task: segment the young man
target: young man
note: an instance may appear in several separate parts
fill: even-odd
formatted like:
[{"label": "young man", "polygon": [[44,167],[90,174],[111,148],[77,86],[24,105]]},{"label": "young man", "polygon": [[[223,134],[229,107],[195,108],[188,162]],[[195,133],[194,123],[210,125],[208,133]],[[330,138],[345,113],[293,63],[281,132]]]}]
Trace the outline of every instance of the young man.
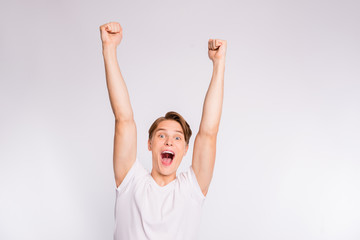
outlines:
[{"label": "young man", "polygon": [[225,62],[227,44],[226,40],[212,39],[208,40],[208,54],[213,63],[213,72],[210,84],[205,98],[200,126],[194,143],[192,165],[185,171],[177,176],[176,172],[187,150],[191,133],[190,127],[180,114],[173,112],[169,112],[163,117],[158,118],[149,129],[148,149],[152,152],[152,163],[153,167],[150,174],[137,159],[137,134],[128,92],[117,61],[116,50],[122,39],[122,28],[119,23],[111,22],[100,26],[100,29],[107,84],[111,105],[115,118],[115,130],[113,163],[116,187],[115,221],[114,240],[141,240],[145,239],[158,240],[185,240],[196,239],[201,216],[201,209],[209,188],[213,173],[216,151],[216,141],[222,109]]}]

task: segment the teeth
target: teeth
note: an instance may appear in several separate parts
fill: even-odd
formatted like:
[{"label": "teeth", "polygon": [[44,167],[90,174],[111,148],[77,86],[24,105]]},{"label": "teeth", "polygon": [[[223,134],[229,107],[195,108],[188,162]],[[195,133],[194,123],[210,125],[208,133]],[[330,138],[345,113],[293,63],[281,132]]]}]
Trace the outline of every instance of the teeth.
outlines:
[{"label": "teeth", "polygon": [[165,151],[161,153],[167,153],[173,155],[174,155],[174,153],[169,151]]}]

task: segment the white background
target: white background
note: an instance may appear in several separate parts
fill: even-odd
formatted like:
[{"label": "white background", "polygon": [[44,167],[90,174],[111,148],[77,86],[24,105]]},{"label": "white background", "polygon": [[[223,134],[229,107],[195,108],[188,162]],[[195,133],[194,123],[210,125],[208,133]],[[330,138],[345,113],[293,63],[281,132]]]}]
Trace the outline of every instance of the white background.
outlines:
[{"label": "white background", "polygon": [[[0,225],[0,239],[8,240],[19,239],[112,239],[114,220],[115,182],[113,177],[112,160],[114,121],[107,93],[99,30],[99,26],[110,21],[119,21],[123,28],[123,40],[118,49],[120,67],[128,87],[138,127],[138,157],[147,169],[151,170],[151,156],[146,147],[147,131],[153,120],[171,110],[179,111],[188,121],[196,135],[200,119],[202,105],[212,72],[212,65],[207,55],[207,42],[209,38],[227,39],[228,43],[225,78],[225,92],[223,112],[218,140],[217,157],[213,179],[204,207],[199,239],[294,240],[360,239],[360,43],[360,1],[158,1],[21,1],[2,1],[0,7]],[[181,165],[179,172],[191,163],[192,147]]]}]

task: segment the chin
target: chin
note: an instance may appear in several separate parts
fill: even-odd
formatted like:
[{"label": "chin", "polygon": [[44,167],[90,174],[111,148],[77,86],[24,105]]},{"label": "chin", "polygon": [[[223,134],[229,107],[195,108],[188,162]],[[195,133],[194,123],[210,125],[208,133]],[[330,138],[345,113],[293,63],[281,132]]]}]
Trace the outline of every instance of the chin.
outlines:
[{"label": "chin", "polygon": [[174,160],[168,165],[169,164],[164,164],[161,159],[158,162],[159,169],[161,174],[164,175],[172,175],[173,173],[177,174],[176,173],[178,166],[176,165],[176,161]]}]

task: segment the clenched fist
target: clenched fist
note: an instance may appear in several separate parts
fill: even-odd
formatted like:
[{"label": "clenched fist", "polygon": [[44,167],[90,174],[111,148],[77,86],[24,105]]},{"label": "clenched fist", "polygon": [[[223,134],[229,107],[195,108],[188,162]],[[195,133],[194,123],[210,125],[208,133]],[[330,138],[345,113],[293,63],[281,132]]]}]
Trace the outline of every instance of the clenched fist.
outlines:
[{"label": "clenched fist", "polygon": [[102,43],[104,45],[114,46],[115,47],[119,45],[122,39],[122,28],[120,24],[116,22],[111,22],[100,26],[100,31]]},{"label": "clenched fist", "polygon": [[227,42],[226,40],[214,39],[209,39],[208,44],[208,54],[210,59],[214,62],[221,60],[225,60],[226,53],[227,47]]}]

